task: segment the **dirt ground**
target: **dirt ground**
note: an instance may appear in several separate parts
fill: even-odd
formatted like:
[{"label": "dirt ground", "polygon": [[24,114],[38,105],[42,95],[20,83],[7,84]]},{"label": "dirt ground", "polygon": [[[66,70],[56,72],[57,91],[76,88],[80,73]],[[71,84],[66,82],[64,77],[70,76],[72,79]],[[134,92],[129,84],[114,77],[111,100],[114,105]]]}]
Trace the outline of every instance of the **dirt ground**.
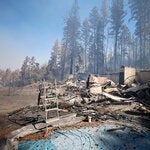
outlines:
[{"label": "dirt ground", "polygon": [[31,86],[26,86],[22,88],[14,88],[4,87],[0,87],[0,138],[2,138],[9,133],[14,130],[20,127],[20,126],[14,123],[9,120],[8,119],[8,113],[23,107],[27,106],[31,105],[29,106],[37,105],[38,91],[38,87],[35,85],[29,85]]}]

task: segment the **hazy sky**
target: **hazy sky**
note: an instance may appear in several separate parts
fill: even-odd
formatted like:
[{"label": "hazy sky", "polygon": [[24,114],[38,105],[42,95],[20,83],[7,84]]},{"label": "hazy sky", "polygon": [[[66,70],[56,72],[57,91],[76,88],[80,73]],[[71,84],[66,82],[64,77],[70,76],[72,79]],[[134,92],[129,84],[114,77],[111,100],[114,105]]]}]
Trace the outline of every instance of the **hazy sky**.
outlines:
[{"label": "hazy sky", "polygon": [[[57,39],[61,40],[63,32],[64,23],[64,19],[69,12],[73,4],[73,0],[0,0],[0,69],[4,69],[9,68],[13,69],[20,68],[24,60],[25,56],[35,56],[36,60],[41,64],[47,62],[50,57],[50,52],[55,40]],[[89,15],[90,10],[95,6],[100,7],[100,0],[78,0],[79,6],[80,7],[79,14],[81,20]]]}]

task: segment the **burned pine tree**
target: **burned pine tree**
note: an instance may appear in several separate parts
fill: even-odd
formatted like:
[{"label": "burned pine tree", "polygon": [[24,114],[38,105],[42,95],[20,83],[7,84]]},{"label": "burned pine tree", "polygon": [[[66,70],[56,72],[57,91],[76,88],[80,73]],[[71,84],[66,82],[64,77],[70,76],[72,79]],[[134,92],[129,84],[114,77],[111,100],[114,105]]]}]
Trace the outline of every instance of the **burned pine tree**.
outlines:
[{"label": "burned pine tree", "polygon": [[59,42],[60,41],[56,40],[52,49],[51,56],[50,61],[49,59],[48,65],[46,69],[47,69],[47,77],[45,78],[50,79],[57,78],[55,79],[59,80],[61,79],[60,74],[60,70],[61,64],[60,66],[61,60],[60,62],[61,58],[61,48],[59,44]]},{"label": "burned pine tree", "polygon": [[89,62],[88,64],[89,60],[88,59],[89,47],[90,43],[89,45],[90,35],[90,25],[88,19],[85,19],[83,22],[81,30],[81,44],[83,48],[83,68],[84,72],[87,72],[88,70],[88,66]]},{"label": "burned pine tree", "polygon": [[79,27],[80,29],[80,23],[78,13],[78,5],[77,0],[75,0],[72,8],[70,14],[69,12],[69,16],[66,20],[66,24],[64,33],[63,42],[64,40],[63,44],[65,51],[65,53],[68,53],[69,64],[68,69],[69,67],[69,74],[73,74],[75,73],[74,69],[75,65],[76,60],[77,61],[79,54],[78,52],[79,48],[79,40],[78,42],[80,34]]},{"label": "burned pine tree", "polygon": [[99,9],[95,6],[91,11],[89,18],[90,26],[90,32],[91,30],[90,37],[90,42],[89,57],[89,72],[97,74],[98,73],[97,70],[98,64],[97,59],[98,61],[97,52],[97,30],[98,24],[100,17],[98,10]]},{"label": "burned pine tree", "polygon": [[90,42],[89,57],[89,72],[91,72],[95,74],[103,74],[104,72],[104,58],[105,58],[104,54],[105,50],[104,46],[105,34],[105,28],[107,24],[108,20],[107,22],[108,16],[107,5],[106,1],[102,1],[101,14],[101,15],[99,14],[98,9],[97,7],[94,7],[91,11],[89,18],[90,26],[90,37],[89,44]]},{"label": "burned pine tree", "polygon": [[123,25],[121,31],[120,36],[120,40],[119,38],[118,44],[120,47],[120,53],[121,59],[119,61],[120,67],[121,65],[128,66],[132,66],[133,64],[133,49],[131,49],[132,44],[132,40],[131,35],[129,28],[125,25]]},{"label": "burned pine tree", "polygon": [[111,13],[111,24],[112,30],[114,37],[114,70],[116,71],[118,67],[117,62],[118,64],[118,57],[117,59],[118,49],[118,42],[120,34],[121,29],[123,25],[125,14],[124,9],[123,0],[112,0]]},{"label": "burned pine tree", "polygon": [[136,23],[135,26],[136,27],[135,32],[136,38],[138,39],[139,43],[138,42],[139,47],[139,51],[138,52],[140,57],[137,61],[141,63],[138,63],[138,67],[142,69],[142,68],[146,68],[145,69],[150,67],[150,58],[149,60],[150,52],[150,46],[149,42],[150,38],[150,5],[150,1],[148,0],[142,0],[144,1],[136,0],[129,0],[129,7],[130,5],[132,19],[134,19]]}]

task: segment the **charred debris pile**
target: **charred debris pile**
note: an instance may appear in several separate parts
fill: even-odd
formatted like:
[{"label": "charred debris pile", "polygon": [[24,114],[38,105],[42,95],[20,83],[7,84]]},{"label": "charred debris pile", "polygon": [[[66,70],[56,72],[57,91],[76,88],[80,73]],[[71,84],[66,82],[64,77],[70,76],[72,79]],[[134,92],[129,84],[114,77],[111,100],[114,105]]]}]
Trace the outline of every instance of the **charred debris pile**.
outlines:
[{"label": "charred debris pile", "polygon": [[[58,104],[59,109],[63,109],[60,112],[60,116],[66,114],[64,115],[71,113],[75,113],[77,117],[82,117],[82,121],[89,121],[89,117],[91,122],[104,121],[111,120],[128,124],[131,124],[135,126],[139,125],[149,130],[150,124],[150,82],[141,83],[142,77],[140,73],[140,80],[138,76],[134,69],[126,68],[128,73],[125,72],[125,67],[122,72],[121,70],[118,77],[118,82],[114,82],[116,81],[109,78],[112,78],[107,76],[103,77],[97,76],[90,74],[87,80],[78,80],[74,78],[67,79],[66,81],[58,83],[54,89],[54,84],[50,83],[46,83],[46,99],[53,95],[54,97],[57,96]],[[14,111],[9,114],[9,119],[12,121],[21,125],[26,125],[32,123],[37,123],[44,122],[45,116],[42,95],[43,97],[44,92],[40,86],[38,104],[37,106],[30,106]],[[55,107],[56,103],[52,101],[48,108],[51,108]],[[51,111],[50,116],[52,118],[56,116],[55,112]]]}]

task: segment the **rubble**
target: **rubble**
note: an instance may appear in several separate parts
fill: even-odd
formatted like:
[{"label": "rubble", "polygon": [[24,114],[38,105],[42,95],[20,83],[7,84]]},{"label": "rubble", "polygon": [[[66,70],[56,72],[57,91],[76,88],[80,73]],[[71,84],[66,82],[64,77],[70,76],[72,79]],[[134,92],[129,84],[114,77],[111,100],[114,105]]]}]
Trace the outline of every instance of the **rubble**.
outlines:
[{"label": "rubble", "polygon": [[128,99],[116,96],[110,94],[105,92],[104,92],[101,94],[113,100],[118,102],[123,101],[127,101]]},{"label": "rubble", "polygon": [[136,79],[139,83],[144,84],[150,83],[150,70],[140,70],[137,72],[137,76]]},{"label": "rubble", "polygon": [[[99,119],[103,120],[121,118],[128,118],[128,115],[125,110],[126,105],[129,111],[139,111],[139,107],[133,107],[133,104],[138,105],[142,103],[139,99],[144,91],[145,98],[150,96],[149,91],[150,91],[150,87],[146,84],[139,86],[128,88],[124,86],[119,86],[112,81],[105,77],[97,77],[93,75],[89,75],[87,81],[74,81],[70,79],[63,83],[59,83],[56,90],[49,87],[46,94],[46,98],[49,98],[49,92],[51,89],[54,95],[58,95],[58,104],[59,108],[67,111],[61,111],[62,116],[64,114],[75,113],[79,116],[84,116],[85,118],[89,115],[91,115],[93,120],[99,120]],[[44,118],[44,111],[43,113],[44,108],[36,106],[34,107],[27,107],[13,112],[9,114],[9,119],[12,121],[22,125],[32,123],[38,122],[43,122]],[[148,109],[149,103],[148,98],[143,101],[146,105],[142,104],[141,111],[143,114],[149,113]],[[50,108],[54,107],[54,103],[52,101]],[[43,95],[43,90],[41,90],[39,95]],[[117,110],[116,108],[122,108]],[[148,121],[150,121],[148,117]],[[131,120],[133,119],[128,119]]]}]

